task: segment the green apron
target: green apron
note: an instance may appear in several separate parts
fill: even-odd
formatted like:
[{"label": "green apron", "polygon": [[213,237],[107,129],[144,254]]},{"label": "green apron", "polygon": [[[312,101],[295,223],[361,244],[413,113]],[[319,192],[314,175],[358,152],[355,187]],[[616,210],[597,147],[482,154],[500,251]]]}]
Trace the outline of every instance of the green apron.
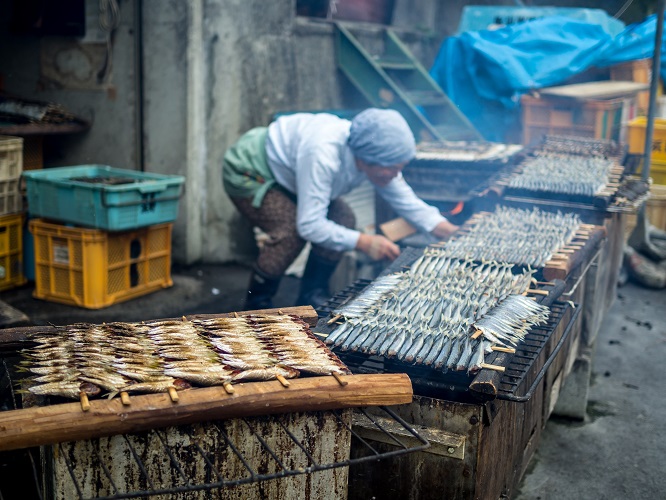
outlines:
[{"label": "green apron", "polygon": [[268,190],[276,185],[275,179],[268,166],[265,148],[267,133],[267,127],[258,127],[247,132],[225,153],[223,161],[223,181],[225,190],[231,197],[252,198],[252,206],[256,208],[260,207],[264,197]]}]

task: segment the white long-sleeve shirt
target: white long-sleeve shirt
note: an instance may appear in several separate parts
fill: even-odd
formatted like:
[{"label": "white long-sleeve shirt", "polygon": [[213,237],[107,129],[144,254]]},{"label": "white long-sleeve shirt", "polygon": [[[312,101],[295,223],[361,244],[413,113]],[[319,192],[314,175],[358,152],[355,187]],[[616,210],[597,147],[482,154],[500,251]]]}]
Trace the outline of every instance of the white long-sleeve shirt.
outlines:
[{"label": "white long-sleeve shirt", "polygon": [[[349,192],[367,179],[367,175],[358,170],[353,154],[347,143],[351,122],[329,114],[298,113],[281,117],[269,125],[266,146],[268,165],[275,177],[277,183],[297,197],[297,229],[301,237],[310,242],[337,251],[343,251],[355,248],[360,232],[337,224],[327,219],[327,215],[330,202]],[[376,187],[381,197],[389,203],[394,210],[421,231],[430,232],[445,219],[438,210],[419,199],[400,174],[384,187]]]}]

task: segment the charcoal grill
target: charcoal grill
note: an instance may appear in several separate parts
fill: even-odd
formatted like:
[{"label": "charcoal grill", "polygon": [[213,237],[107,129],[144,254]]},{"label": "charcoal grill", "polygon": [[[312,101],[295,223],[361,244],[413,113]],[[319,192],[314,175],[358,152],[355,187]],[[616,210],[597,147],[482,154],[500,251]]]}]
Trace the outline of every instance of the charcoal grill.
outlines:
[{"label": "charcoal grill", "polygon": [[[649,186],[646,182],[627,176],[635,171],[635,165],[628,163],[626,167],[622,166],[631,158],[626,153],[626,147],[612,141],[597,140],[564,136],[548,135],[543,138],[542,142],[524,151],[521,161],[542,153],[557,153],[604,158],[616,163],[618,172],[603,189],[604,194],[593,196],[574,195],[545,191],[534,191],[509,187],[508,183],[511,173],[499,178],[494,179],[490,191],[491,195],[487,201],[492,205],[497,202],[498,196],[506,204],[538,206],[547,209],[574,211],[587,218],[583,221],[600,225],[608,213],[635,213],[649,195]],[[520,162],[515,162],[514,171],[520,169]]]},{"label": "charcoal grill", "polygon": [[[460,223],[473,213],[476,200],[492,186],[508,176],[511,172],[511,166],[521,154],[522,146],[492,143],[466,142],[441,142],[419,143],[415,158],[407,165],[402,174],[419,198],[436,207],[455,223]],[[395,218],[397,214],[378,196],[376,202],[376,220],[378,225]]]},{"label": "charcoal grill", "polygon": [[[562,292],[561,287],[553,287],[548,296],[541,298],[542,302],[550,302],[551,314],[546,325],[532,328],[523,343],[518,346],[516,353],[512,355],[496,352],[488,356],[487,363],[504,367],[505,371],[502,376],[482,370],[477,376],[471,376],[464,372],[443,372],[378,356],[370,356],[357,352],[347,352],[334,348],[334,351],[354,373],[408,373],[412,382],[416,394],[450,398],[462,402],[497,399],[519,402],[526,402],[531,398],[536,387],[563,346],[567,345],[580,310],[567,303],[554,301],[555,296]],[[324,336],[331,332],[337,325],[328,325],[328,319],[333,311],[359,294],[370,284],[371,280],[359,280],[337,294],[318,309],[321,318],[315,331]],[[560,324],[566,325],[560,334],[551,339],[553,332],[557,331]],[[551,356],[544,356],[547,351]]]},{"label": "charcoal grill", "polygon": [[[350,471],[349,498],[464,499],[509,497],[515,490],[540,440],[541,431],[554,407],[580,332],[581,309],[571,303],[558,301],[565,284],[561,283],[546,285],[550,293],[539,298],[550,305],[552,313],[546,325],[532,329],[514,355],[496,353],[489,362],[506,368],[504,374],[483,370],[473,377],[451,372],[445,374],[379,357],[367,357],[361,354],[335,351],[354,373],[388,372],[397,370],[409,373],[415,389],[414,403],[397,407],[396,412],[418,429],[431,444],[430,449],[395,459],[388,468],[367,462]],[[332,311],[361,292],[371,281],[360,280],[335,296],[318,311],[321,317],[316,330],[324,335],[332,329],[327,320]],[[385,451],[395,449],[390,443],[357,425],[357,432],[374,447]],[[407,249],[389,270],[406,265],[420,254],[420,249]],[[362,457],[366,454],[354,438],[351,447],[352,457]]]},{"label": "charcoal grill", "polygon": [[[601,321],[614,301],[624,250],[624,238],[627,215],[636,213],[649,196],[649,184],[632,176],[637,166],[636,158],[626,154],[626,147],[613,141],[608,141],[551,135],[544,137],[542,143],[524,152],[529,155],[540,150],[556,152],[568,151],[576,154],[598,156],[614,159],[618,164],[625,165],[624,177],[612,196],[593,200],[559,199],[546,193],[512,192],[505,189],[506,179],[497,182],[485,197],[479,199],[476,204],[479,209],[492,211],[497,204],[518,208],[530,208],[537,207],[545,211],[576,212],[584,223],[606,227],[607,240],[588,272],[574,300],[582,303],[585,310],[583,321],[583,341],[585,349],[591,350],[595,341]],[[572,145],[577,145],[577,150],[571,151]]]},{"label": "charcoal grill", "polygon": [[[210,492],[221,498],[285,498],[301,496],[308,490],[312,496],[345,497],[347,489],[347,466],[389,458],[429,448],[429,442],[390,408],[382,406],[377,413],[366,408],[294,411],[286,413],[267,411],[267,415],[245,416],[223,420],[201,419],[182,425],[109,435],[101,432],[98,437],[2,452],[0,458],[8,463],[20,459],[24,464],[20,474],[26,485],[39,476],[45,479],[36,486],[41,498],[132,498],[156,495],[183,495],[188,498],[209,498]],[[14,367],[19,360],[18,347],[26,344],[26,328],[10,329],[0,341],[0,380],[1,410],[21,410],[22,401],[14,390],[21,378]],[[381,436],[397,448],[380,452],[360,437],[352,426],[352,419]],[[349,442],[352,438],[366,448],[367,457],[349,458]],[[0,480],[0,497],[6,484],[16,485],[16,480]],[[141,405],[138,395],[132,404]]]},{"label": "charcoal grill", "polygon": [[437,143],[423,143],[418,145],[416,156],[403,171],[403,176],[420,198],[435,204],[439,202],[468,202],[510,172],[509,168],[520,155],[523,146],[487,143],[459,142],[439,142]]}]

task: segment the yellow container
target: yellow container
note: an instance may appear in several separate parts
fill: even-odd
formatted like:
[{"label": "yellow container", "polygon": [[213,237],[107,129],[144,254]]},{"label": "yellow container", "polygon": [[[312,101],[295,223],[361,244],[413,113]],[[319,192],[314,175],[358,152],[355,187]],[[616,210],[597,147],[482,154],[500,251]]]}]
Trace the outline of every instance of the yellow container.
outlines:
[{"label": "yellow container", "polygon": [[[666,185],[656,184],[652,184],[650,191],[650,196],[646,203],[646,216],[651,225],[652,225],[659,229],[666,231]],[[625,234],[628,239],[636,224],[637,215],[628,215],[626,225]]]},{"label": "yellow container", "polygon": [[65,226],[36,219],[30,221],[29,228],[34,237],[35,271],[35,298],[93,309],[102,308],[172,286],[171,273],[171,223],[159,224],[130,231],[116,232]]},{"label": "yellow container", "polygon": [[23,273],[23,214],[16,214],[0,217],[0,291],[8,289],[25,284],[26,280]]},{"label": "yellow container", "polygon": [[[655,185],[666,185],[666,161],[661,161],[652,159],[650,163],[650,176],[652,180]],[[641,175],[643,164],[643,160],[640,160],[639,165],[636,171],[637,175]]]},{"label": "yellow container", "polygon": [[[627,124],[627,140],[629,144],[629,154],[644,154],[645,139],[646,135],[647,121],[647,117],[638,117]],[[659,161],[666,162],[666,119],[655,118],[652,142],[652,150],[651,157],[652,161]]]}]

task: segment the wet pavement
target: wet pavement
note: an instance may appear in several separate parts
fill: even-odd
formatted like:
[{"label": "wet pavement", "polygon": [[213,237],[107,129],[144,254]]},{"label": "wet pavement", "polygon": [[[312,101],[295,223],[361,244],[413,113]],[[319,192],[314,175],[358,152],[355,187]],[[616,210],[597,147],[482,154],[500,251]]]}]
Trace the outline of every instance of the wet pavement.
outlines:
[{"label": "wet pavement", "polygon": [[664,457],[666,453],[666,429],[662,417],[666,412],[665,392],[661,382],[666,354],[666,290],[652,290],[629,284],[619,289],[618,297],[602,325],[596,343],[586,416],[583,422],[579,422],[551,417],[547,424],[539,447],[515,500],[594,499],[614,500],[666,498],[666,475],[664,471]]}]

